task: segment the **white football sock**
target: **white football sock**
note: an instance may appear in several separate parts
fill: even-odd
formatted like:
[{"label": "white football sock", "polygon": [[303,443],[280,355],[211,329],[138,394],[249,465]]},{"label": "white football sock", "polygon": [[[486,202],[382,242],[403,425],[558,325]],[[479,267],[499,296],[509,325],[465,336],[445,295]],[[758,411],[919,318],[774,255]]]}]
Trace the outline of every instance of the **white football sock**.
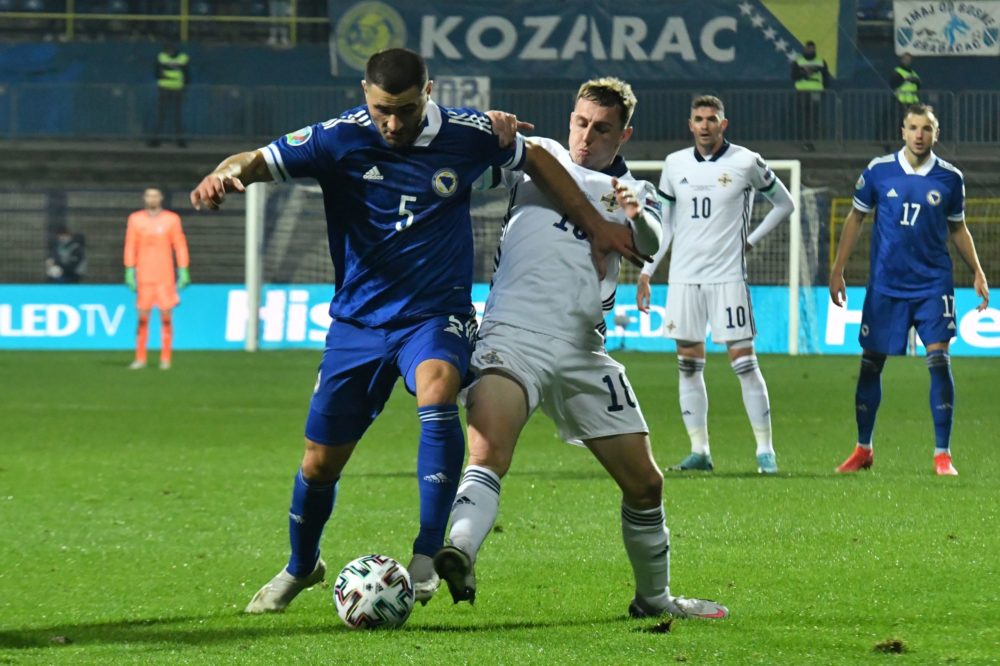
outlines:
[{"label": "white football sock", "polygon": [[730,364],[740,381],[745,408],[757,443],[756,454],[773,453],[772,434],[768,393],[765,381],[759,369],[756,355],[741,356]]},{"label": "white football sock", "polygon": [[678,355],[679,372],[679,401],[683,420],[691,441],[691,452],[696,453],[710,455],[707,425],[708,397],[704,377],[705,359],[692,358]]},{"label": "white football sock", "polygon": [[451,517],[452,522],[449,537],[452,544],[466,552],[474,562],[481,546],[494,525],[498,512],[500,488],[500,479],[493,471],[481,466],[469,465],[464,472],[461,483],[458,489]]},{"label": "white football sock", "polygon": [[621,509],[622,534],[626,551],[633,569],[636,587],[636,595],[653,607],[662,607],[669,598],[669,531],[665,524],[663,505],[652,509],[634,509],[623,503]]}]

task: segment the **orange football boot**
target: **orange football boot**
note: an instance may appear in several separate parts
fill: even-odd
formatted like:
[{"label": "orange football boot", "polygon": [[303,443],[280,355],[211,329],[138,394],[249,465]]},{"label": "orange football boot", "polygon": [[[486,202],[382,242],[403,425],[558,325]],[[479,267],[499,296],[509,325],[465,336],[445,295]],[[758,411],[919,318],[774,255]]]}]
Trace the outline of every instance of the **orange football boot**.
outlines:
[{"label": "orange football boot", "polygon": [[841,473],[851,473],[870,468],[873,463],[873,454],[872,449],[856,446],[850,457],[846,460],[840,466],[836,468],[836,472]]},{"label": "orange football boot", "polygon": [[934,456],[935,471],[937,475],[952,476],[956,476],[959,474],[952,464],[952,459],[950,453],[942,453]]}]

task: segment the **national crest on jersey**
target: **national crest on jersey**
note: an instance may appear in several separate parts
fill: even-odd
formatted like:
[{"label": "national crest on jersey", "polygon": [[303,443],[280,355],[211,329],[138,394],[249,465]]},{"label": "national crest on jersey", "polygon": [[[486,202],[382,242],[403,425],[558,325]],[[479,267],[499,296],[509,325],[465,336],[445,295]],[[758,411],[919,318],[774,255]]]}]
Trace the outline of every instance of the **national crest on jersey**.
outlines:
[{"label": "national crest on jersey", "polygon": [[702,284],[746,280],[745,248],[749,231],[754,191],[771,192],[777,183],[777,177],[760,155],[741,146],[724,142],[717,152],[707,157],[701,155],[696,148],[688,148],[672,153],[665,158],[659,188],[672,204],[670,214],[674,232],[669,278],[671,284]]},{"label": "national crest on jersey", "polygon": [[853,200],[853,206],[863,213],[874,212],[869,287],[886,295],[905,298],[932,297],[949,291],[953,288],[952,263],[948,250],[949,222],[958,223],[964,220],[964,180],[960,171],[932,153],[919,169],[912,168],[902,151],[872,160],[861,176]]},{"label": "national crest on jersey", "polygon": [[469,197],[470,185],[490,167],[521,168],[524,158],[523,138],[519,136],[511,147],[502,150],[488,117],[475,109],[448,109],[429,100],[422,129],[412,145],[392,148],[382,139],[365,106],[355,107],[332,119],[286,135],[261,149],[272,177],[279,182],[302,177],[316,178],[323,191],[330,252],[335,268],[336,292],[331,303],[330,316],[374,326],[441,314],[467,315],[470,305],[473,252]]}]

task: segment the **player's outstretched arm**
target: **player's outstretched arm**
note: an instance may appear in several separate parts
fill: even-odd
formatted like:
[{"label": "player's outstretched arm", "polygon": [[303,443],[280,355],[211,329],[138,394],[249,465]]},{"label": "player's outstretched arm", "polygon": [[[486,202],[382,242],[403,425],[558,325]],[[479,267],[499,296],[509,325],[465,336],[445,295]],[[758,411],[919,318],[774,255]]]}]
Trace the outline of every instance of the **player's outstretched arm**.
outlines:
[{"label": "player's outstretched arm", "polygon": [[843,272],[847,262],[860,235],[865,214],[856,208],[852,208],[845,219],[844,228],[838,245],[836,257],[830,272],[829,291],[833,303],[839,307],[843,306],[846,301],[846,283],[844,279]]},{"label": "player's outstretched arm", "polygon": [[966,224],[962,221],[957,223],[949,223],[951,239],[962,259],[974,274],[974,287],[978,296],[983,299],[976,310],[982,311],[989,305],[989,290],[986,277],[979,260],[977,251],[974,242]]},{"label": "player's outstretched arm", "polygon": [[601,280],[606,275],[605,260],[609,254],[616,252],[640,268],[650,258],[639,253],[634,244],[632,230],[628,227],[606,221],[587,199],[572,178],[553,155],[540,146],[527,141],[524,171],[534,180],[539,188],[554,205],[557,210],[565,215],[589,236],[595,267]]},{"label": "player's outstretched arm", "polygon": [[260,150],[256,150],[233,155],[227,158],[202,180],[200,184],[190,193],[190,200],[193,207],[198,210],[204,206],[210,209],[218,209],[224,201],[226,192],[245,192],[246,186],[258,182],[269,182],[273,180]]}]

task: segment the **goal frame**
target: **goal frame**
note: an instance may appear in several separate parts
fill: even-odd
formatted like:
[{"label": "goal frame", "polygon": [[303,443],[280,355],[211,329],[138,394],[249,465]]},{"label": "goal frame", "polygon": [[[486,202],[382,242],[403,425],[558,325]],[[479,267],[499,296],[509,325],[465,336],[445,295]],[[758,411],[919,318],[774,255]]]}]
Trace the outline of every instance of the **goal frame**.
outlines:
[{"label": "goal frame", "polygon": [[[260,312],[262,289],[263,234],[266,209],[267,189],[266,183],[254,183],[247,188],[245,218],[246,222],[245,251],[245,285],[247,296],[247,323],[244,350],[252,352],[259,350]],[[801,232],[801,164],[800,160],[780,159],[767,161],[771,169],[787,170],[790,175],[787,186],[795,206],[789,222],[790,226],[788,256],[788,281],[789,299],[788,322],[788,355],[798,355],[800,296]],[[632,172],[659,172],[663,164],[662,160],[635,160],[628,163]]]},{"label": "goal frame", "polygon": [[[801,268],[801,192],[802,188],[801,177],[801,161],[792,159],[768,159],[767,164],[774,170],[788,171],[790,175],[786,183],[794,206],[789,222],[790,226],[788,256],[788,278],[787,283],[789,294],[788,327],[788,355],[799,355],[800,304]],[[627,162],[632,172],[658,173],[662,170],[663,160],[631,160]]]}]

